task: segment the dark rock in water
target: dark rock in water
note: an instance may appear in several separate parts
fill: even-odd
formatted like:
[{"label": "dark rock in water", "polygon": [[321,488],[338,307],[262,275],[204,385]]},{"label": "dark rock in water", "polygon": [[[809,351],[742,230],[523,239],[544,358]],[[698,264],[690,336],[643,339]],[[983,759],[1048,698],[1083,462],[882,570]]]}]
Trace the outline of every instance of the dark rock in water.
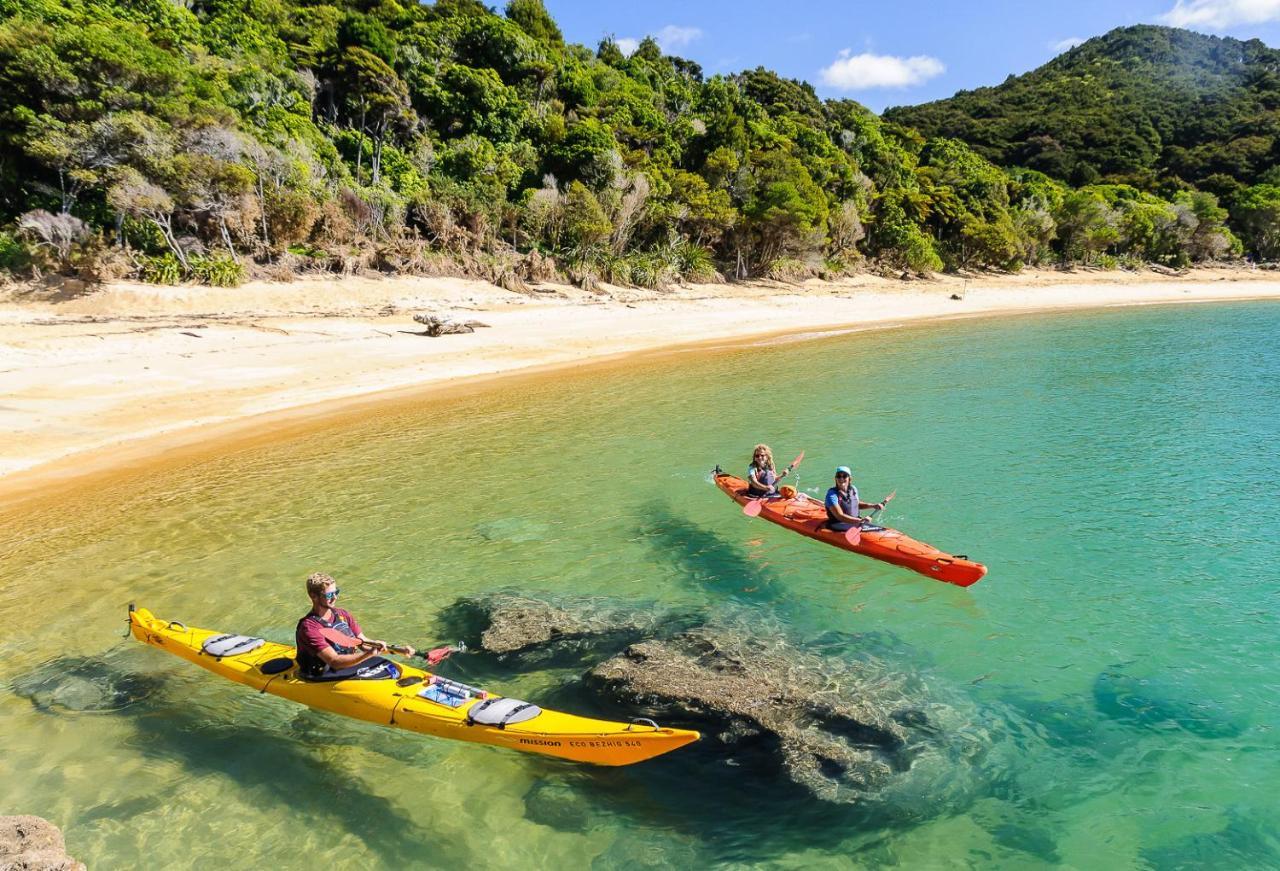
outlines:
[{"label": "dark rock in water", "polygon": [[1046,700],[1015,693],[1003,695],[1002,701],[1018,712],[1020,725],[1033,732],[1033,737],[1050,746],[1065,748],[1087,747],[1096,750],[1100,739],[1099,726],[1104,721],[1087,698],[1082,696],[1070,699]]},{"label": "dark rock in water", "polygon": [[475,527],[476,534],[487,541],[498,543],[506,542],[513,543],[525,543],[544,540],[551,534],[551,526],[547,522],[518,517],[511,517],[485,521]]},{"label": "dark rock in water", "polygon": [[598,813],[596,806],[585,795],[566,784],[550,780],[539,780],[524,795],[525,817],[531,821],[563,832],[578,833],[586,832],[590,827],[592,817]]},{"label": "dark rock in water", "polygon": [[1227,714],[1219,705],[1209,700],[1192,700],[1186,697],[1186,692],[1161,679],[1151,678],[1138,678],[1118,672],[1102,672],[1094,682],[1094,699],[1099,712],[1108,717],[1138,727],[1156,730],[1177,728],[1203,738],[1228,738],[1240,735],[1245,727]]},{"label": "dark rock in water", "polygon": [[154,812],[175,800],[172,794],[176,791],[174,786],[159,789],[156,793],[143,796],[137,796],[119,801],[105,802],[88,808],[77,815],[76,824],[81,827],[98,820],[108,820],[118,823],[126,823],[133,817]]},{"label": "dark rock in water", "polygon": [[[466,659],[467,667],[497,676],[496,664],[513,662],[521,670],[592,666],[582,682],[562,682],[559,697],[539,696],[547,705],[613,719],[647,715],[665,724],[700,728],[708,738],[685,751],[683,768],[704,763],[711,779],[756,784],[773,779],[773,787],[822,797],[824,806],[857,807],[858,813],[896,826],[965,807],[993,786],[988,772],[1013,769],[1008,759],[986,766],[997,735],[1007,735],[999,721],[979,711],[962,695],[927,683],[916,671],[900,666],[904,645],[888,635],[830,633],[801,645],[792,643],[785,620],[756,608],[722,607],[711,617],[597,599],[545,602],[509,593],[457,601],[443,616],[452,631],[482,652]],[[717,801],[737,801],[741,787],[727,788]]]},{"label": "dark rock in water", "polygon": [[497,594],[489,597],[458,600],[441,615],[445,622],[458,630],[476,649],[503,656],[522,653],[522,664],[529,664],[524,654],[539,650],[560,659],[594,653],[608,656],[634,641],[660,631],[674,631],[698,621],[694,618],[677,616],[657,609],[622,608],[597,600],[587,600],[561,605],[512,594]]},{"label": "dark rock in water", "polygon": [[68,657],[51,661],[15,679],[12,686],[16,694],[28,699],[40,710],[51,712],[95,712],[119,710],[151,695],[162,685],[162,680],[154,676],[129,673],[111,665],[108,660],[79,657]]},{"label": "dark rock in water", "polygon": [[1228,810],[1228,822],[1223,828],[1215,832],[1188,835],[1167,846],[1143,850],[1141,856],[1151,867],[1163,871],[1200,871],[1204,869],[1280,869],[1280,846],[1277,842],[1272,820],[1252,820],[1236,810]]},{"label": "dark rock in water", "polygon": [[668,831],[646,833],[623,830],[607,848],[592,861],[591,871],[668,871],[672,869],[695,869],[708,867],[712,864],[693,839],[680,837]]},{"label": "dark rock in water", "polygon": [[40,817],[25,816],[0,816],[0,868],[22,871],[85,871],[85,865],[72,858],[67,854],[62,833],[57,827]]},{"label": "dark rock in water", "polygon": [[[746,641],[724,631],[702,627],[667,641],[651,640],[632,645],[624,653],[592,669],[587,680],[615,701],[644,706],[663,717],[708,724],[721,742],[731,745],[766,743],[790,778],[828,801],[853,802],[884,785],[894,773],[910,767],[907,727],[896,721],[882,699],[860,690],[872,684],[871,675],[846,674],[847,682],[833,681],[818,659],[798,651]],[[928,717],[918,711],[905,719],[926,722]]]},{"label": "dark rock in water", "polygon": [[993,828],[991,832],[995,841],[1004,847],[1026,853],[1053,865],[1059,865],[1061,861],[1056,842],[1048,832],[1042,829],[1011,823],[1003,823]]}]

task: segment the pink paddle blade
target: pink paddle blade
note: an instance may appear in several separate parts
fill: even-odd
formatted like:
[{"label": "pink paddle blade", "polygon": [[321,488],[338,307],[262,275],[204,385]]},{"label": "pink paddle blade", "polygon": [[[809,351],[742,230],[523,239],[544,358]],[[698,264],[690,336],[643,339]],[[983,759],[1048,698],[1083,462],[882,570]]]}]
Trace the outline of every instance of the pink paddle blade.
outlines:
[{"label": "pink paddle blade", "polygon": [[321,627],[321,633],[324,638],[329,641],[343,647],[354,648],[358,648],[364,643],[359,639],[342,632],[336,629],[328,627]]},{"label": "pink paddle blade", "polygon": [[846,531],[844,535],[846,542],[852,546],[856,546],[860,544],[861,536],[861,528],[858,526],[853,526]]},{"label": "pink paddle blade", "polygon": [[434,666],[443,660],[447,658],[454,652],[454,648],[450,646],[445,646],[428,651],[423,655],[429,664]]},{"label": "pink paddle blade", "polygon": [[761,513],[764,503],[764,499],[757,499],[748,502],[744,505],[743,510],[744,515],[751,517],[756,517]]},{"label": "pink paddle blade", "polygon": [[793,469],[797,467],[801,462],[805,456],[805,452],[801,451],[799,455],[794,459],[788,468]]}]

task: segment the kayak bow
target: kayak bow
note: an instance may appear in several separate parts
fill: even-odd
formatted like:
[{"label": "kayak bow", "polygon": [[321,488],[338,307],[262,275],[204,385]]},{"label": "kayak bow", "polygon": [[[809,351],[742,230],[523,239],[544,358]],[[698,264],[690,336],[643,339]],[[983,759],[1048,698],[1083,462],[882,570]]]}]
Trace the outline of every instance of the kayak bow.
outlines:
[{"label": "kayak bow", "polygon": [[164,650],[232,681],[320,710],[429,735],[484,744],[606,766],[627,765],[653,758],[698,740],[699,732],[659,727],[646,719],[627,723],[593,719],[540,708],[440,678],[419,669],[397,663],[399,679],[350,679],[326,682],[306,681],[299,676],[293,647],[243,636],[233,636],[155,618],[148,610],[130,608],[130,630],[138,641]]},{"label": "kayak bow", "polygon": [[[964,556],[953,555],[911,538],[898,530],[886,527],[873,527],[863,530],[856,545],[846,540],[845,533],[828,529],[826,512],[823,503],[798,493],[794,498],[769,499],[763,502],[759,517],[816,540],[879,560],[907,568],[934,579],[964,587],[974,584],[986,574],[987,567]],[[744,504],[751,500],[746,481],[716,470],[715,484],[737,503]]]}]

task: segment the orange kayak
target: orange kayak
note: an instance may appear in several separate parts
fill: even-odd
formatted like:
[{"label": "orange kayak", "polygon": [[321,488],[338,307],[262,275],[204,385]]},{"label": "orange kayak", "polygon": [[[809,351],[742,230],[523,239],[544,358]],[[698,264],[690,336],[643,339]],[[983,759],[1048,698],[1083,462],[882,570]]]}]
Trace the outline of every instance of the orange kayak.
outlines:
[{"label": "orange kayak", "polygon": [[[826,512],[822,501],[799,494],[793,498],[768,499],[763,504],[760,517],[816,540],[879,560],[907,568],[934,579],[964,587],[974,584],[987,573],[986,565],[969,560],[966,556],[949,554],[891,528],[868,529],[862,533],[859,545],[850,545],[843,533],[828,529]],[[740,505],[750,501],[747,482],[716,470],[715,480],[718,487]]]}]

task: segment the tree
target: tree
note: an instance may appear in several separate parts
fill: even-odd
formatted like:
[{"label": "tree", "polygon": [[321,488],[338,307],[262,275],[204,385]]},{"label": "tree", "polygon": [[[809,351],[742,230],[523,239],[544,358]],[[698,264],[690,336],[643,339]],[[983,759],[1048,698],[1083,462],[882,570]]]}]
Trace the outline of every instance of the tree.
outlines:
[{"label": "tree", "polygon": [[86,223],[72,215],[65,213],[55,215],[43,210],[35,210],[22,216],[18,223],[19,231],[36,242],[38,246],[52,253],[60,269],[66,270],[71,264],[73,251],[80,245],[92,237],[92,231]]},{"label": "tree", "polygon": [[523,30],[537,41],[555,46],[563,46],[563,36],[560,29],[545,8],[541,0],[510,0],[505,9],[505,16],[515,23]]},{"label": "tree", "polygon": [[567,244],[578,252],[583,253],[591,251],[601,246],[609,237],[613,227],[606,213],[593,193],[581,181],[574,181],[569,185],[564,206],[564,234]]},{"label": "tree", "polygon": [[1067,193],[1056,215],[1057,231],[1063,258],[1069,262],[1091,262],[1094,257],[1119,239],[1118,216],[1099,192],[1088,189]]},{"label": "tree", "polygon": [[368,135],[374,144],[371,162],[372,184],[376,185],[380,182],[383,146],[388,132],[395,128],[408,129],[416,123],[416,117],[410,107],[408,91],[404,83],[386,62],[367,50],[355,46],[346,48],[338,70],[343,86],[350,119],[361,134],[357,155],[356,171],[357,183],[361,183],[361,172],[364,148],[364,135]]},{"label": "tree", "polygon": [[1179,222],[1190,229],[1183,248],[1192,262],[1221,259],[1229,254],[1240,252],[1240,242],[1224,224],[1229,212],[1219,206],[1216,196],[1206,192],[1181,192],[1174,198],[1174,207],[1179,216]]},{"label": "tree", "polygon": [[1238,196],[1232,210],[1240,227],[1246,249],[1262,260],[1280,260],[1280,185],[1270,184],[1260,184],[1248,188]]},{"label": "tree", "polygon": [[130,170],[108,190],[107,201],[120,213],[148,221],[160,232],[167,246],[177,259],[184,270],[189,270],[190,266],[186,252],[176,238],[173,227],[174,202],[164,189],[146,179],[134,170]]},{"label": "tree", "polygon": [[761,268],[779,257],[793,252],[815,236],[820,239],[825,230],[828,207],[825,194],[814,182],[805,166],[796,158],[780,150],[753,153],[748,186],[741,209],[745,222],[747,251],[753,268]]}]

